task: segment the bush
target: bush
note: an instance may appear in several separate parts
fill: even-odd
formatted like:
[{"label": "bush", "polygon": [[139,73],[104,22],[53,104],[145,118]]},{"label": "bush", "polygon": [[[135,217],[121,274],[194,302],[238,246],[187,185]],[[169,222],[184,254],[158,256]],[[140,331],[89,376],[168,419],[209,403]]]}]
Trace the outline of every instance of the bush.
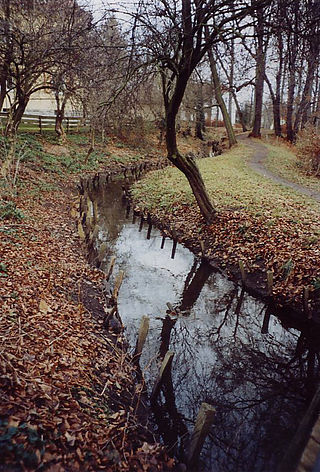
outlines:
[{"label": "bush", "polygon": [[300,161],[303,167],[309,172],[317,176],[320,176],[320,132],[315,126],[311,125],[307,125],[299,134],[297,141],[297,154]]},{"label": "bush", "polygon": [[17,208],[15,203],[11,201],[0,201],[0,221],[4,220],[13,219],[20,220],[24,218],[25,217],[23,213],[20,209]]},{"label": "bush", "polygon": [[213,120],[212,122],[212,126],[215,127],[224,127],[225,125],[223,120]]}]

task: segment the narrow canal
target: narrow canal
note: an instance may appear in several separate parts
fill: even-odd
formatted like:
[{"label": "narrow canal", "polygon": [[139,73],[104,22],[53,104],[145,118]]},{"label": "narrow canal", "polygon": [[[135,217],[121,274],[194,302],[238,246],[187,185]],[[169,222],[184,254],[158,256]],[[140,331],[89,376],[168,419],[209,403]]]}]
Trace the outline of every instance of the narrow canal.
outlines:
[{"label": "narrow canal", "polygon": [[[161,360],[168,349],[175,352],[172,368],[172,380],[153,411],[155,426],[162,439],[178,458],[181,453],[183,439],[192,427],[201,402],[208,402],[216,408],[215,420],[201,456],[200,470],[222,472],[275,471],[291,440],[314,392],[318,376],[318,355],[320,340],[318,329],[309,330],[307,323],[294,324],[274,313],[262,302],[250,296],[179,244],[172,260],[172,240],[166,240],[162,249],[162,236],[158,230],[140,224],[140,219],[127,210],[122,197],[121,182],[104,185],[89,193],[92,216],[98,228],[94,245],[99,252],[103,244],[106,251],[101,268],[107,267],[111,257],[116,255],[116,270],[124,270],[125,277],[118,299],[120,315],[125,326],[125,334],[133,351],[136,342],[141,318],[145,314],[150,318],[150,329],[141,360],[141,366],[150,392],[158,372]],[[168,314],[168,301],[180,313],[177,318]]]}]

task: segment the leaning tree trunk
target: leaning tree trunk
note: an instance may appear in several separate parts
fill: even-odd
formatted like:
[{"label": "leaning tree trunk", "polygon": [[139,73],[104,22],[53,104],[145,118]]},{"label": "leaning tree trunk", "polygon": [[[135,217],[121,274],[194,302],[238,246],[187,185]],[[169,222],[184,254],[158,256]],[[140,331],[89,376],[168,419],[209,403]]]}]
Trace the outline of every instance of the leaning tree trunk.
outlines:
[{"label": "leaning tree trunk", "polygon": [[204,108],[203,97],[202,85],[200,82],[197,95],[196,108],[196,124],[195,135],[198,139],[203,140],[204,140],[203,133],[205,126]]},{"label": "leaning tree trunk", "polygon": [[[241,124],[243,132],[247,132],[247,128],[245,122],[243,113],[240,106],[234,86],[233,82],[234,68],[234,62],[232,65],[230,73],[230,76],[227,71],[228,70],[224,66],[223,60],[222,60],[218,56],[220,66],[227,77],[228,79],[230,92],[229,93],[231,94],[235,104],[239,120]],[[229,98],[229,116],[231,116],[231,106],[230,95]],[[232,62],[235,60],[232,56]]]},{"label": "leaning tree trunk", "polygon": [[177,110],[175,101],[171,100],[166,113],[166,133],[167,157],[185,176],[189,183],[200,210],[207,223],[211,223],[215,214],[215,210],[213,207],[208,195],[201,175],[195,161],[192,157],[182,155],[178,149],[176,139],[176,120]]},{"label": "leaning tree trunk", "polygon": [[11,136],[15,135],[21,122],[22,117],[24,113],[29,100],[29,96],[24,96],[19,98],[18,105],[17,107],[9,111],[9,114],[8,119],[5,130],[5,136]]},{"label": "leaning tree trunk", "polygon": [[223,116],[224,123],[226,128],[229,142],[229,147],[231,147],[237,143],[234,131],[232,125],[230,117],[222,95],[220,82],[214,58],[213,57],[212,49],[208,49],[208,54],[213,83],[214,84],[215,94],[216,99]]}]

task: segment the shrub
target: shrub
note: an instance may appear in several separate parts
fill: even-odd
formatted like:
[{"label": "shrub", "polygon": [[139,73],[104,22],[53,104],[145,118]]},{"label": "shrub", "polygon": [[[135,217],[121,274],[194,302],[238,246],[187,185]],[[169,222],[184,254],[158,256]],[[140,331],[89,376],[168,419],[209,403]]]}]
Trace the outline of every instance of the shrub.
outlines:
[{"label": "shrub", "polygon": [[303,167],[309,172],[317,176],[320,176],[320,132],[315,126],[311,125],[307,125],[299,134],[297,141],[297,154],[300,161]]},{"label": "shrub", "polygon": [[223,127],[225,126],[224,121],[219,119],[220,120],[213,120],[212,122],[212,126],[215,127]]},{"label": "shrub", "polygon": [[20,209],[17,208],[15,203],[11,201],[0,201],[0,221],[2,220],[13,219],[20,220],[24,218],[25,217],[23,213]]}]

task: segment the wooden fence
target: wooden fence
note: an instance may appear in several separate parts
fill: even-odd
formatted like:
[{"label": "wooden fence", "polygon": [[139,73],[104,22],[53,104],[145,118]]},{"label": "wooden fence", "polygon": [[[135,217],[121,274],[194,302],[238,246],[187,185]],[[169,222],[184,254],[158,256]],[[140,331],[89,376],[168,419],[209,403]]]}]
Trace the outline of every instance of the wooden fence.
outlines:
[{"label": "wooden fence", "polygon": [[[41,134],[43,129],[49,128],[54,129],[55,125],[56,117],[53,115],[44,115],[24,114],[21,120],[21,123],[29,126],[38,128]],[[81,127],[88,125],[88,120],[86,120],[82,117],[78,116],[68,116],[63,119],[63,126],[68,134],[71,128],[77,130]],[[1,122],[7,119],[8,115],[8,112],[0,112],[0,118]]]}]

